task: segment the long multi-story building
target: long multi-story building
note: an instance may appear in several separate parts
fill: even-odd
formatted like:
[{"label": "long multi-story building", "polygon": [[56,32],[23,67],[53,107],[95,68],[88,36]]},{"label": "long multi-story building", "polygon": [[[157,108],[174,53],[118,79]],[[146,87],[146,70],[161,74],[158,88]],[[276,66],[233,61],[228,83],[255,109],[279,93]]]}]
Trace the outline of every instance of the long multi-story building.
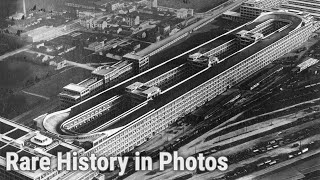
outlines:
[{"label": "long multi-story building", "polygon": [[[251,75],[301,44],[317,29],[318,24],[313,21],[312,17],[308,16],[303,17],[292,13],[284,12],[270,12],[262,15],[253,21],[217,38],[214,42],[214,47],[209,51],[198,57],[192,56],[187,60],[183,58],[176,59],[134,78],[133,78],[107,90],[102,93],[75,106],[68,111],[64,111],[63,119],[60,119],[56,125],[65,135],[75,136],[100,132],[106,134],[93,141],[94,147],[84,154],[88,155],[92,153],[110,155],[120,155],[129,151],[144,142],[158,132],[163,130],[178,119],[200,106]],[[45,123],[52,123],[60,116],[58,111],[55,115],[43,119]]]},{"label": "long multi-story building", "polygon": [[64,35],[65,32],[63,32],[63,27],[41,26],[43,27],[40,27],[35,29],[21,34],[22,37],[26,38],[27,41],[34,42],[47,41],[45,40],[53,39],[60,36]]},{"label": "long multi-story building", "polygon": [[241,17],[247,20],[251,20],[256,18],[257,17],[263,12],[268,12],[273,11],[270,9],[276,8],[281,6],[281,4],[285,3],[289,0],[249,0],[245,2],[240,6],[240,11]]},{"label": "long multi-story building", "polygon": [[109,65],[99,67],[92,72],[92,77],[85,80],[77,84],[72,83],[64,87],[62,92],[58,95],[61,103],[61,108],[67,108],[80,102],[99,92],[108,88],[134,75],[133,63],[126,61],[121,61],[111,66],[107,66]]}]

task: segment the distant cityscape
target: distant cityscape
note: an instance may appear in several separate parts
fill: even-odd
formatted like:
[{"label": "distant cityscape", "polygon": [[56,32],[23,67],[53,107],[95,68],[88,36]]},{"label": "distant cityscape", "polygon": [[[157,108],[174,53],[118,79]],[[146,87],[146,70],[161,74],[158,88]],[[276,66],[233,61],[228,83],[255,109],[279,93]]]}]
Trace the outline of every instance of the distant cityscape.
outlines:
[{"label": "distant cityscape", "polygon": [[[0,119],[0,179],[17,180],[80,180],[129,179],[210,179],[222,180],[237,179],[317,179],[319,170],[320,130],[319,118],[320,52],[320,1],[308,0],[227,0],[217,4],[205,11],[183,7],[175,8],[158,4],[166,2],[159,0],[124,1],[104,0],[69,0],[47,4],[46,8],[27,0],[21,0],[23,10],[7,17],[8,27],[1,29],[0,35],[5,39],[3,48],[15,42],[15,48],[8,47],[7,52],[0,53],[0,68],[6,62],[23,64],[8,65],[8,81],[17,74],[21,79],[14,85],[0,84],[0,114],[4,117]],[[20,157],[48,157],[56,161],[58,153],[76,152],[79,157],[102,156],[127,156],[132,158],[136,152],[150,157],[157,163],[159,152],[170,152],[177,151],[184,157],[201,155],[208,156],[226,156],[229,164],[228,171],[173,171],[170,164],[165,171],[135,171],[132,159],[123,176],[118,175],[119,167],[114,171],[89,170],[85,171],[57,170],[57,163],[51,164],[51,171],[43,171],[39,167],[34,171],[6,171],[6,152],[15,152]],[[26,107],[9,104],[23,96]],[[13,70],[27,69],[33,75],[21,75]],[[177,4],[186,4],[195,2],[177,0]],[[2,114],[9,106],[14,113]]]}]

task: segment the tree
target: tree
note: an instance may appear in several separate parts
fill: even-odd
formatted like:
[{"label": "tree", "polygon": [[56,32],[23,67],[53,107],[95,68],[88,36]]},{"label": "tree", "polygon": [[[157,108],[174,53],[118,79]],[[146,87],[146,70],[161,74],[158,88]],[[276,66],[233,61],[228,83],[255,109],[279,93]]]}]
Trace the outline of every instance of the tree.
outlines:
[{"label": "tree", "polygon": [[21,34],[21,30],[17,30],[17,36],[20,36]]},{"label": "tree", "polygon": [[37,83],[42,79],[38,78],[38,77],[37,75],[35,78],[35,82]]},{"label": "tree", "polygon": [[81,146],[82,147],[86,150],[88,150],[92,148],[93,146],[92,142],[88,141],[86,141],[82,143]]},{"label": "tree", "polygon": [[80,146],[80,142],[76,140],[72,143],[75,144],[73,145]]}]

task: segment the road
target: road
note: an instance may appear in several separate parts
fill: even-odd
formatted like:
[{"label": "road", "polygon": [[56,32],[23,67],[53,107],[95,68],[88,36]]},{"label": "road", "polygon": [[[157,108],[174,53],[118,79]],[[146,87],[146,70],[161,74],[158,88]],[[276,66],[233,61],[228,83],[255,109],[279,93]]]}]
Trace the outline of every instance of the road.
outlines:
[{"label": "road", "polygon": [[[92,71],[96,69],[95,68],[90,66],[91,65],[83,64],[79,63],[67,60],[66,59],[67,64],[71,65],[72,66],[78,67]],[[41,54],[39,55],[48,56],[49,58],[53,58],[56,56],[50,56],[52,55],[45,54],[41,52],[34,51],[32,50],[26,49],[25,51],[29,52],[30,53]]]},{"label": "road", "polygon": [[40,115],[59,110],[59,105],[60,107],[59,100],[60,99],[52,99],[46,103],[40,105],[35,108],[24,113],[12,119],[11,121],[25,125],[28,125],[33,123],[33,119],[34,119]]},{"label": "road", "polygon": [[[209,20],[214,19],[221,15],[225,12],[229,10],[231,10],[237,7],[238,6],[239,6],[244,2],[247,0],[236,0],[231,3],[232,4],[227,5],[223,4],[224,7],[223,8],[221,7],[217,9],[214,8],[213,10],[209,10],[208,12],[204,13],[202,13],[206,15],[210,14],[210,16],[201,20],[197,23],[200,23],[197,25],[200,25]],[[229,1],[225,3],[230,3]],[[197,24],[196,22],[195,24]]]},{"label": "road", "polygon": [[24,50],[29,53],[34,54],[45,56],[46,56],[46,57],[51,59],[55,57],[56,56],[54,56],[40,52],[29,49],[26,49],[28,50]]},{"label": "road", "polygon": [[50,98],[45,96],[33,93],[27,92],[23,90],[22,91],[23,93],[34,96],[48,100],[50,100]]},{"label": "road", "polygon": [[[223,2],[225,3],[219,5],[219,6],[213,8],[205,12],[201,13],[195,13],[195,16],[203,17],[207,17],[211,15],[213,14],[211,13],[216,13],[214,12],[220,9],[222,9],[227,6],[230,5],[236,1],[237,0],[230,0],[226,2]],[[232,8],[228,10],[234,9]]]},{"label": "road", "polygon": [[7,58],[14,55],[22,52],[27,50],[31,48],[32,45],[30,44],[28,45],[27,45],[23,47],[7,53],[3,55],[0,56],[0,61],[2,61]]}]

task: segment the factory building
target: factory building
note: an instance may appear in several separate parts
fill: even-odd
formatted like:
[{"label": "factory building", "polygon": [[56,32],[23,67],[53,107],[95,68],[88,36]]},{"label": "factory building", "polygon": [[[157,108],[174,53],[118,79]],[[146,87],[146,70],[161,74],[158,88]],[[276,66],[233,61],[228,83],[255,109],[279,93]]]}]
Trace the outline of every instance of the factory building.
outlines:
[{"label": "factory building", "polygon": [[25,38],[27,41],[32,42],[37,42],[44,41],[56,38],[65,34],[64,29],[63,27],[41,26],[43,27],[40,27],[35,29],[21,34],[21,37]]},{"label": "factory building", "polygon": [[[281,12],[264,14],[251,24],[241,28],[248,31],[256,28],[260,24],[270,19],[274,19],[291,24],[281,31],[277,27],[269,34],[264,34],[268,39],[260,39],[241,49],[230,56],[222,57],[221,62],[210,67],[210,63],[194,66],[187,62],[178,67],[145,82],[137,82],[130,85],[125,88],[126,93],[136,97],[143,97],[140,106],[137,110],[131,109],[125,113],[121,114],[121,118],[113,119],[109,125],[97,129],[105,132],[109,135],[100,138],[94,142],[95,146],[84,154],[88,155],[94,153],[108,155],[120,155],[129,151],[144,142],[155,134],[167,128],[172,123],[218,95],[251,75],[286,53],[297,47],[307,40],[311,34],[315,29],[313,22],[308,19],[304,19],[294,14]],[[67,121],[60,126],[67,129],[76,126],[75,121]]]},{"label": "factory building", "polygon": [[257,17],[263,12],[268,12],[272,11],[273,8],[277,8],[281,6],[280,5],[287,2],[289,0],[249,0],[245,2],[240,6],[240,13],[242,18],[249,20],[255,19]]},{"label": "factory building", "polygon": [[[103,130],[107,132],[116,129],[119,131],[110,135],[97,140],[96,146],[86,153],[87,155],[91,153],[98,153],[112,155],[117,155],[125,153],[131,150],[136,146],[142,143],[154,134],[163,130],[179,118],[192,111],[197,107],[203,105],[206,101],[210,100],[270,63],[284,54],[297,47],[307,39],[315,29],[312,22],[307,19],[301,19],[296,15],[289,13],[269,13],[258,18],[264,22],[269,19],[275,18],[279,20],[284,19],[290,22],[290,26],[269,36],[272,42],[264,40],[259,40],[236,52],[233,56],[225,58],[219,63],[211,67],[203,67],[190,74],[194,75],[187,75],[186,79],[170,85],[169,89],[161,88],[161,93],[157,89],[163,84],[149,82],[159,82],[164,79],[167,79],[168,73],[151,80],[147,83],[138,82],[128,86],[126,91],[136,95],[145,91],[137,90],[145,85],[147,92],[154,92],[154,95],[147,96],[148,105],[142,107],[123,118],[118,120],[118,123],[115,121],[108,126],[104,126]],[[72,121],[67,121],[65,128],[69,128],[68,123],[75,125]],[[152,99],[148,101],[148,97]]]},{"label": "factory building", "polygon": [[[59,125],[61,130],[70,136],[77,134],[88,135],[99,132],[106,134],[93,141],[94,147],[86,152],[85,156],[93,153],[107,155],[120,155],[130,151],[147,140],[155,134],[164,130],[172,123],[201,106],[206,102],[221,94],[269,64],[278,58],[296,48],[308,39],[312,32],[318,28],[313,19],[307,16],[303,17],[287,12],[264,13],[252,22],[246,24],[230,34],[224,35],[216,40],[219,44],[203,55],[193,55],[186,59],[176,59],[132,79],[123,84],[104,92],[105,101],[92,107],[86,111],[82,110],[80,114],[74,115]],[[239,36],[246,36],[240,39]]]},{"label": "factory building", "polygon": [[92,72],[92,77],[89,78],[77,84],[72,83],[64,87],[62,92],[58,95],[61,103],[61,107],[64,108],[70,107],[102,91],[134,75],[133,63],[126,61],[122,61],[111,66],[107,66],[109,65],[99,67]]}]

